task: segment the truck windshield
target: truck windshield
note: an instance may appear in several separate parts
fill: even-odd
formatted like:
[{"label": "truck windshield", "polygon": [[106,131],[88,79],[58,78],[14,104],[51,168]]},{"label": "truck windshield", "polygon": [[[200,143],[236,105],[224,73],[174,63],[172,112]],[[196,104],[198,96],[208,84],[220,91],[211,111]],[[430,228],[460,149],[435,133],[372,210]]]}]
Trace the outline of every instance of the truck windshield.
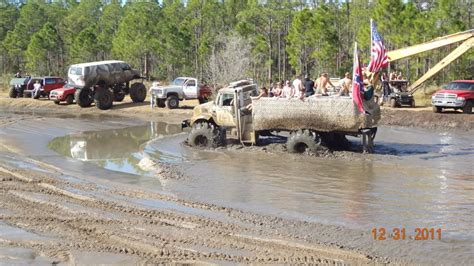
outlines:
[{"label": "truck windshield", "polygon": [[74,75],[82,75],[82,68],[80,67],[70,67],[69,74]]},{"label": "truck windshield", "polygon": [[448,90],[468,90],[473,91],[474,89],[474,83],[462,82],[452,82],[448,84],[447,84],[445,89]]},{"label": "truck windshield", "polygon": [[184,84],[185,80],[185,79],[180,78],[176,78],[172,83],[172,85],[182,86]]}]

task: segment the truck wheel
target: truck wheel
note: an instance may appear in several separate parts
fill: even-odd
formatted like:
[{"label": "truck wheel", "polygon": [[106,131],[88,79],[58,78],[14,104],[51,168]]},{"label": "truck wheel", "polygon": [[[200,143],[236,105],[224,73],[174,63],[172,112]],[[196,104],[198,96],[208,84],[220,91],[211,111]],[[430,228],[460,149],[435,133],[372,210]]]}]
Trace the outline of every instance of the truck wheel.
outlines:
[{"label": "truck wheel", "polygon": [[469,100],[465,103],[465,106],[463,108],[463,113],[470,114],[472,114],[473,102]]},{"label": "truck wheel", "polygon": [[167,108],[172,109],[178,108],[179,106],[179,100],[177,96],[173,95],[172,95],[167,98],[165,103]]},{"label": "truck wheel", "polygon": [[69,94],[66,98],[66,103],[69,104],[73,104],[74,100],[74,96],[71,94]]},{"label": "truck wheel", "polygon": [[142,83],[135,83],[131,85],[130,92],[130,96],[133,102],[142,102],[145,100],[147,92],[145,85]]},{"label": "truck wheel", "polygon": [[287,148],[290,153],[299,153],[312,152],[316,151],[318,147],[321,143],[321,137],[316,133],[309,130],[297,130],[299,131],[292,132],[288,138],[287,143]]},{"label": "truck wheel", "polygon": [[92,104],[93,100],[91,96],[91,92],[90,89],[89,89],[83,88],[85,89],[79,89],[75,91],[75,93],[74,97],[77,104],[81,107],[88,107]]},{"label": "truck wheel", "polygon": [[55,104],[58,105],[60,104],[60,101],[54,101]]},{"label": "truck wheel", "polygon": [[9,97],[12,98],[16,98],[18,95],[18,93],[14,86],[12,86],[9,91]]},{"label": "truck wheel", "polygon": [[164,108],[166,106],[165,101],[165,99],[157,99],[157,106],[161,108]]},{"label": "truck wheel", "polygon": [[106,110],[111,108],[113,104],[114,95],[113,94],[109,89],[103,88],[95,92],[94,96],[94,100],[97,108],[101,109],[102,110]]},{"label": "truck wheel", "polygon": [[216,131],[217,131],[213,126],[206,122],[201,122],[199,123],[195,123],[188,137],[187,141],[189,145],[193,147],[208,148],[214,145],[215,143],[216,136],[218,135]]},{"label": "truck wheel", "polygon": [[114,98],[113,100],[117,102],[119,102],[123,101],[123,100],[125,97],[125,92],[121,91],[119,92],[114,92],[113,94]]},{"label": "truck wheel", "polygon": [[433,106],[432,109],[434,113],[441,113],[442,111],[442,107],[437,106]]},{"label": "truck wheel", "polygon": [[41,95],[41,91],[36,91],[33,97],[35,99],[39,99]]},{"label": "truck wheel", "polygon": [[395,108],[397,107],[396,99],[395,98],[391,98],[390,101],[390,107]]},{"label": "truck wheel", "polygon": [[415,104],[415,100],[413,99],[410,104],[411,108],[415,108],[416,107]]}]

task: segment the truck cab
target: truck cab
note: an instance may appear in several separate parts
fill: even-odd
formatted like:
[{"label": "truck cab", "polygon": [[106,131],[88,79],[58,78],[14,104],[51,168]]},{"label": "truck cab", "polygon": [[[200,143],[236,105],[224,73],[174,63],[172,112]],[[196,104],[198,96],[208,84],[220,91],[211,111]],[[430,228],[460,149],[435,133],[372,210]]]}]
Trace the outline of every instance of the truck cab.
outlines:
[{"label": "truck cab", "polygon": [[432,97],[432,104],[434,112],[439,113],[443,111],[443,109],[452,109],[456,110],[461,109],[465,113],[471,114],[474,103],[474,80],[457,80],[447,84],[439,91],[435,93]]}]

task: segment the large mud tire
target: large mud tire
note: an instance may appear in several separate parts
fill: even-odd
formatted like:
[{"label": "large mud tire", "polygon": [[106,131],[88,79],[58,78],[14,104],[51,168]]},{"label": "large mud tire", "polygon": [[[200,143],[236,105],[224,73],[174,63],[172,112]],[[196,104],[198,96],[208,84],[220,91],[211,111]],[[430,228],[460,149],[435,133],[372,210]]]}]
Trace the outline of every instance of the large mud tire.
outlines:
[{"label": "large mud tire", "polygon": [[167,108],[171,109],[175,109],[179,107],[179,98],[177,96],[173,95],[172,95],[168,97],[167,98],[165,103]]},{"label": "large mud tire", "polygon": [[91,93],[92,92],[88,89],[79,89],[75,91],[75,93],[74,98],[77,104],[81,107],[88,107],[92,105],[93,99]]},{"label": "large mud tire", "polygon": [[130,90],[130,96],[133,102],[142,102],[145,100],[147,92],[145,85],[142,83],[135,83],[131,85]]},{"label": "large mud tire", "polygon": [[415,101],[416,100],[412,99],[410,105],[411,108],[415,108],[416,106]]},{"label": "large mud tire", "polygon": [[16,87],[12,86],[11,87],[9,91],[9,97],[12,98],[17,98],[18,94],[18,91],[14,88]]},{"label": "large mud tire", "polygon": [[201,123],[196,123],[194,124],[190,133],[187,141],[190,146],[194,147],[205,148],[209,148],[216,145],[217,143],[216,139],[218,134],[216,129],[210,124],[206,122],[199,122]]},{"label": "large mud tire", "polygon": [[36,91],[33,97],[35,99],[39,99],[41,95],[41,91]]},{"label": "large mud tire", "polygon": [[198,98],[199,104],[203,104],[208,102],[209,101],[207,97],[200,97]]},{"label": "large mud tire", "polygon": [[470,114],[472,114],[473,102],[474,101],[469,100],[469,102],[468,100],[463,108],[463,113]]},{"label": "large mud tire", "polygon": [[315,152],[318,148],[321,143],[321,137],[316,133],[309,130],[297,130],[299,131],[292,132],[288,138],[287,143],[287,148],[288,152],[293,153],[300,153]]},{"label": "large mud tire", "polygon": [[96,91],[94,95],[94,100],[97,108],[98,108],[102,110],[106,110],[111,108],[113,104],[114,96],[112,92],[108,89],[100,89]]},{"label": "large mud tire", "polygon": [[60,104],[60,101],[54,101],[55,104],[58,105]]}]

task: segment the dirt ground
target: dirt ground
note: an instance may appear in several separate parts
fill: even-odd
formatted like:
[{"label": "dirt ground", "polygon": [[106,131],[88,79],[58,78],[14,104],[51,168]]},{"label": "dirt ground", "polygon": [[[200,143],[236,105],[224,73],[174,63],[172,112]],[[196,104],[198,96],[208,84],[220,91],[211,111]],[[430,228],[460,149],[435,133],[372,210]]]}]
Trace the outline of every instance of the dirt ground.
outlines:
[{"label": "dirt ground", "polygon": [[[31,156],[26,156],[16,143],[0,142],[0,264],[20,263],[121,264],[178,263],[302,263],[335,264],[401,263],[405,262],[397,257],[387,257],[339,244],[336,240],[331,243],[318,241],[318,236],[342,237],[352,239],[368,238],[367,234],[362,235],[357,231],[341,231],[338,226],[322,229],[316,224],[289,220],[246,212],[226,207],[184,200],[167,194],[128,186],[98,177],[105,172],[85,173],[79,169],[74,172],[67,172],[60,167],[42,162]],[[177,123],[190,116],[196,101],[184,101],[183,108],[176,110],[150,108],[149,103],[133,104],[127,96],[123,103],[115,103],[112,109],[103,112],[94,107],[82,108],[76,105],[57,105],[45,99],[9,99],[3,92],[0,96],[0,108],[17,114],[13,116],[5,116],[0,118],[0,127],[8,127],[20,120],[31,119],[41,123],[43,112],[61,118],[95,118],[99,121],[109,116],[118,116],[137,121],[165,120],[171,123]],[[451,113],[435,114],[426,108],[395,110],[383,108],[381,125],[420,127],[434,129],[471,131],[474,125],[474,115]],[[21,163],[14,164],[21,157]]]},{"label": "dirt ground", "polygon": [[[150,108],[148,98],[144,103],[138,104],[132,102],[128,96],[124,101],[119,103],[115,102],[113,108],[105,111],[99,110],[93,106],[89,108],[81,108],[75,104],[71,105],[62,104],[58,106],[51,101],[44,98],[38,100],[34,100],[27,98],[9,99],[7,93],[4,92],[0,94],[0,107],[6,109],[19,112],[26,111],[50,112],[58,114],[78,115],[107,115],[131,117],[146,120],[151,120],[165,116],[179,117],[183,119],[189,117],[192,113],[192,108],[198,104],[197,100],[184,101],[180,103],[180,108],[171,111],[165,108]],[[446,111],[443,113],[433,113],[430,107],[406,108],[400,108],[394,109],[387,107],[382,107],[382,118],[379,125],[394,126],[417,127],[432,129],[469,131],[474,128],[474,116],[453,111]]]}]

